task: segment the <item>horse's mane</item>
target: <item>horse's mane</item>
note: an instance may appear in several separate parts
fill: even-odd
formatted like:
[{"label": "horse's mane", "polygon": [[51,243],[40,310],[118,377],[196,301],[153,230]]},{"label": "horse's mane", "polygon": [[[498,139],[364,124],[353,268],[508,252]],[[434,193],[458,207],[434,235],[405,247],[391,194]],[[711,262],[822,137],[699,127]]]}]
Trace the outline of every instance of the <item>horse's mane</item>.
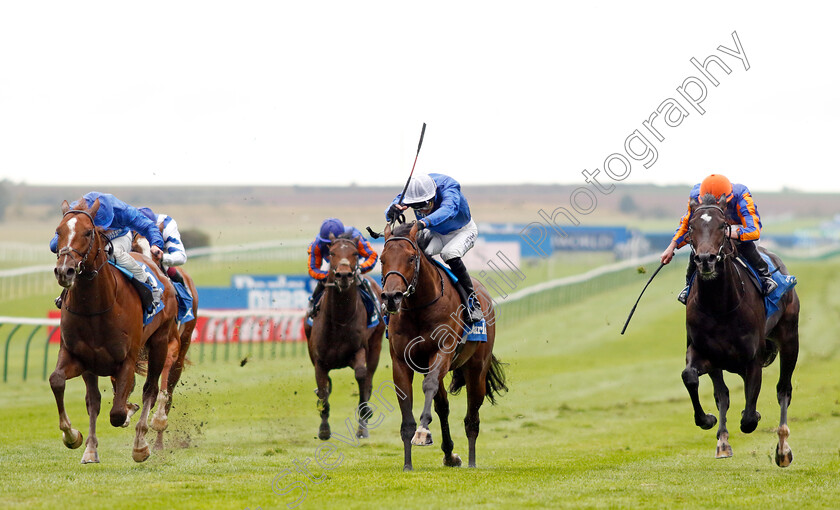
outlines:
[{"label": "horse's mane", "polygon": [[699,197],[699,205],[717,205],[718,200],[715,196],[710,193],[707,193],[701,197]]},{"label": "horse's mane", "polygon": [[351,232],[347,232],[343,233],[336,237],[336,239],[345,239],[352,240],[354,237],[352,230]]},{"label": "horse's mane", "polygon": [[414,225],[414,221],[397,225],[392,231],[392,235],[403,237],[407,237],[411,229]]}]

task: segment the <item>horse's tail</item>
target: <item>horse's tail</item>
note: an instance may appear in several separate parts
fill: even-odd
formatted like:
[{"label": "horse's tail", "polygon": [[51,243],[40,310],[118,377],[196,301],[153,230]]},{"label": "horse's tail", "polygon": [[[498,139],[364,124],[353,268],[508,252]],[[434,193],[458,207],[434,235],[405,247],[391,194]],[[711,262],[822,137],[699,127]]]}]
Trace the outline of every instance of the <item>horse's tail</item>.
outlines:
[{"label": "horse's tail", "polygon": [[148,371],[148,346],[144,345],[139,354],[135,364],[135,373],[141,376],[146,376]]},{"label": "horse's tail", "polygon": [[764,349],[762,355],[764,359],[763,363],[763,367],[768,367],[775,359],[778,353],[779,349],[777,343],[769,339],[766,339]]},{"label": "horse's tail", "polygon": [[[509,390],[506,384],[506,378],[503,367],[506,364],[499,361],[495,356],[491,354],[490,367],[486,376],[486,397],[492,405],[496,405],[496,397]],[[452,378],[449,389],[450,394],[457,395],[466,384],[465,376],[463,370],[463,366],[453,371]]]}]

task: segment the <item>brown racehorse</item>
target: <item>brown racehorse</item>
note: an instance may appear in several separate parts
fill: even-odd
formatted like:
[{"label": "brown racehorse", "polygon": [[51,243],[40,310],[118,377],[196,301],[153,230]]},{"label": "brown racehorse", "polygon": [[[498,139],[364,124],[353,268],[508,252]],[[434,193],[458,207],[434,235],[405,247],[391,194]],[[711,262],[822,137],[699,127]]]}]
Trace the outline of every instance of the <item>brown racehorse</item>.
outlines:
[{"label": "brown racehorse", "polygon": [[[713,382],[715,399],[720,415],[716,458],[732,457],[726,425],[726,414],[729,407],[729,393],[723,378],[722,370],[740,375],[744,380],[746,401],[740,424],[741,432],[754,432],[760,419],[756,406],[762,379],[762,368],[769,365],[778,353],[781,365],[777,391],[780,413],[776,462],[780,467],[787,467],[792,461],[792,452],[786,441],[790,433],[787,423],[787,412],[792,393],[791,378],[797,361],[799,345],[798,326],[800,302],[793,288],[783,296],[779,305],[780,310],[767,319],[762,295],[748,279],[747,269],[735,260],[736,249],[728,234],[729,228],[724,211],[726,206],[725,196],[718,201],[708,193],[700,202],[691,200],[690,235],[697,277],[688,297],[686,317],[687,337],[686,367],[681,376],[693,403],[695,423],[703,429],[710,429],[717,421],[714,415],[705,413],[699,401],[698,392],[699,376],[707,373]],[[768,252],[773,262],[783,274],[789,274],[779,258]]]},{"label": "brown racehorse", "polygon": [[[169,412],[172,405],[172,397],[184,367],[185,360],[197,322],[198,312],[198,294],[193,280],[182,267],[173,268],[181,278],[193,297],[192,310],[194,319],[179,324],[178,337],[170,340],[167,350],[167,355],[162,372],[160,385],[161,389],[158,395],[155,414],[151,418],[150,426],[158,432],[154,446],[154,450],[161,450],[163,446],[163,433],[167,426]],[[132,249],[151,258],[151,254],[148,241],[139,234],[135,234]],[[129,413],[133,414],[132,409],[137,410],[136,404],[129,404]],[[160,231],[164,230],[160,225]]]},{"label": "brown racehorse", "polygon": [[[368,413],[365,407],[371,396],[373,376],[379,361],[385,325],[383,320],[373,328],[367,328],[367,313],[357,286],[358,252],[356,239],[345,233],[337,238],[330,234],[330,268],[320,306],[320,313],[314,318],[312,327],[306,325],[304,329],[307,339],[309,355],[315,369],[318,403],[321,419],[318,437],[324,441],[332,437],[328,421],[330,408],[329,399],[333,384],[328,371],[352,366],[359,389],[359,421],[356,437],[361,438],[369,437],[366,420]],[[380,293],[380,285],[364,275],[375,293]]]},{"label": "brown racehorse", "polygon": [[57,404],[64,444],[70,448],[78,448],[83,440],[82,434],[72,427],[64,408],[65,381],[81,375],[85,381],[87,410],[90,418],[89,433],[81,463],[99,462],[95,429],[101,401],[97,377],[114,377],[115,385],[113,405],[109,416],[112,426],[123,426],[127,419],[127,400],[134,385],[134,375],[141,350],[148,351],[148,373],[143,389],[143,409],[137,426],[133,449],[133,459],[140,463],[149,457],[150,450],[145,438],[148,428],[147,419],[158,392],[158,380],[166,358],[168,343],[177,335],[175,294],[171,285],[153,262],[137,254],[136,259],[143,261],[164,285],[163,301],[166,306],[144,327],[139,295],[119,270],[108,263],[107,247],[108,241],[102,229],[95,227],[93,219],[99,208],[98,200],[88,209],[83,198],[73,211],[65,200],[62,205],[63,217],[56,231],[58,238],[58,259],[54,272],[59,284],[67,290],[62,306],[60,323],[61,341],[56,368],[49,379]]},{"label": "brown racehorse", "polygon": [[[449,405],[447,392],[442,382],[448,371],[454,371],[449,391],[455,394],[466,384],[467,389],[467,412],[464,422],[469,445],[469,467],[476,467],[475,445],[479,430],[479,410],[485,398],[495,404],[495,397],[506,389],[502,365],[492,353],[495,337],[495,314],[489,294],[479,281],[473,282],[485,316],[487,342],[469,342],[459,345],[466,326],[462,321],[463,309],[459,295],[438,267],[417,246],[417,224],[401,224],[393,230],[389,224],[385,229],[385,245],[381,259],[383,279],[382,299],[390,316],[389,335],[394,382],[399,390],[402,421],[400,432],[404,445],[404,470],[412,470],[411,447],[433,444],[428,426],[432,420],[431,411],[432,400],[441,423],[442,445],[445,466],[461,466],[461,458],[452,452],[454,446],[449,429]],[[422,385],[425,398],[418,429],[412,411],[412,385],[414,370],[425,374]]]}]

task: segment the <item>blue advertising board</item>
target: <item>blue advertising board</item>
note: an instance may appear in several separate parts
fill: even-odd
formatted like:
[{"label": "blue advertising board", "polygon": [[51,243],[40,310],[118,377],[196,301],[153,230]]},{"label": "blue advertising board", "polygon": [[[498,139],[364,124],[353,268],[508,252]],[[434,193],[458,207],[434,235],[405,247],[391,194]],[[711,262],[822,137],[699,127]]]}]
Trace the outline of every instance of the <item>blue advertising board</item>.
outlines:
[{"label": "blue advertising board", "polygon": [[197,287],[200,298],[200,307],[204,309],[306,309],[309,298],[317,282],[307,275],[232,275],[230,287]]},{"label": "blue advertising board", "polygon": [[629,241],[633,236],[633,232],[626,227],[618,226],[570,226],[562,228],[565,235],[561,235],[552,228],[544,224],[535,222],[530,224],[502,224],[494,223],[481,225],[479,229],[481,238],[489,242],[515,241],[520,243],[522,257],[543,257],[551,255],[555,251],[613,251]]}]

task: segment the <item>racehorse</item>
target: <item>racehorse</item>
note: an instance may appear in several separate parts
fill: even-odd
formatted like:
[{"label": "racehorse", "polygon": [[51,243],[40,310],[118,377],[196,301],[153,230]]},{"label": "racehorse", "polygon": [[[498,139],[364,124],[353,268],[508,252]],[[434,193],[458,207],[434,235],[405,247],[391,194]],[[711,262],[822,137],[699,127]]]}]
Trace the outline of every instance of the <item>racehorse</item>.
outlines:
[{"label": "racehorse", "polygon": [[[382,299],[390,316],[388,329],[394,381],[397,388],[402,419],[400,432],[404,445],[404,471],[412,470],[411,445],[423,446],[432,444],[432,437],[428,427],[432,420],[431,411],[432,400],[441,424],[444,465],[454,467],[461,466],[461,458],[452,452],[454,447],[449,428],[449,402],[443,379],[448,372],[453,371],[449,392],[457,394],[464,385],[467,389],[467,412],[464,420],[469,446],[469,467],[476,467],[475,445],[479,430],[479,410],[485,398],[494,404],[496,396],[507,389],[502,365],[492,353],[495,337],[495,313],[490,296],[480,282],[473,281],[486,320],[486,342],[460,342],[468,327],[462,320],[464,307],[457,291],[444,275],[441,268],[434,264],[421,250],[417,242],[418,225],[413,222],[401,224],[392,230],[390,223],[384,230],[385,244],[381,258],[383,281]],[[424,373],[422,388],[425,399],[418,429],[412,411],[413,400],[412,387],[414,371]]]},{"label": "racehorse", "polygon": [[[700,201],[692,200],[689,232],[697,276],[687,300],[686,322],[687,336],[686,367],[681,374],[693,405],[695,423],[703,429],[710,429],[717,421],[714,415],[705,413],[698,399],[699,375],[708,374],[713,383],[715,400],[721,416],[717,434],[716,458],[732,457],[732,450],[726,425],[726,414],[729,407],[729,393],[722,374],[723,370],[740,375],[744,381],[746,401],[740,424],[741,432],[748,433],[754,432],[760,419],[756,406],[762,379],[762,368],[769,365],[779,353],[781,366],[776,395],[780,406],[780,419],[775,460],[778,466],[787,467],[792,461],[792,452],[787,441],[790,431],[786,420],[792,392],[791,379],[797,360],[799,347],[798,326],[800,303],[795,290],[791,289],[781,299],[778,312],[765,319],[764,297],[748,279],[747,269],[735,260],[737,249],[729,236],[730,228],[725,216],[726,198],[717,199],[708,193]],[[766,251],[782,274],[789,274],[779,257]]]},{"label": "racehorse", "polygon": [[166,358],[167,346],[177,334],[175,294],[172,286],[152,262],[139,255],[132,255],[146,265],[164,285],[163,299],[164,307],[147,326],[143,326],[143,312],[139,295],[118,269],[108,263],[108,240],[103,230],[95,226],[94,219],[100,205],[98,199],[89,209],[82,198],[75,210],[65,201],[61,205],[63,217],[56,230],[58,253],[54,274],[59,284],[68,290],[62,304],[60,325],[61,341],[56,368],[49,379],[56,400],[64,444],[70,448],[78,448],[83,442],[83,435],[72,427],[64,408],[65,381],[81,375],[86,385],[86,403],[90,419],[89,434],[82,460],[83,464],[100,462],[97,450],[96,421],[100,410],[101,396],[98,386],[98,377],[114,377],[114,398],[110,416],[110,423],[116,427],[125,425],[128,418],[127,400],[134,386],[134,374],[142,351],[148,351],[148,371],[143,390],[143,410],[137,424],[132,456],[137,463],[149,458],[150,450],[145,438],[148,428],[147,418],[158,391],[158,380]]},{"label": "racehorse", "polygon": [[[315,369],[318,403],[321,419],[318,437],[323,440],[330,439],[331,433],[328,421],[330,408],[329,397],[332,391],[332,382],[328,371],[352,366],[359,388],[359,420],[356,438],[368,438],[367,420],[370,410],[366,407],[371,395],[373,377],[379,361],[385,325],[381,320],[376,326],[369,328],[366,309],[359,292],[357,282],[358,260],[357,239],[348,234],[343,234],[337,238],[330,234],[330,267],[320,305],[320,311],[313,320],[313,324],[304,326],[310,359]],[[360,276],[367,279],[374,292],[380,292],[380,286],[368,276]]]},{"label": "racehorse", "polygon": [[[198,294],[193,280],[182,267],[174,267],[170,270],[175,270],[193,297],[192,306],[193,319],[178,324],[178,338],[171,339],[167,349],[167,355],[162,372],[160,385],[161,389],[157,398],[155,414],[151,418],[150,426],[158,432],[154,446],[154,450],[161,450],[163,446],[163,433],[167,426],[169,412],[172,405],[172,396],[182,373],[186,357],[197,322],[198,312]],[[147,240],[139,234],[135,234],[132,246],[132,250],[143,254],[147,257],[151,258],[150,246]],[[129,404],[129,413],[133,414],[132,409],[137,409],[137,404]],[[161,224],[160,231],[164,230]]]}]

